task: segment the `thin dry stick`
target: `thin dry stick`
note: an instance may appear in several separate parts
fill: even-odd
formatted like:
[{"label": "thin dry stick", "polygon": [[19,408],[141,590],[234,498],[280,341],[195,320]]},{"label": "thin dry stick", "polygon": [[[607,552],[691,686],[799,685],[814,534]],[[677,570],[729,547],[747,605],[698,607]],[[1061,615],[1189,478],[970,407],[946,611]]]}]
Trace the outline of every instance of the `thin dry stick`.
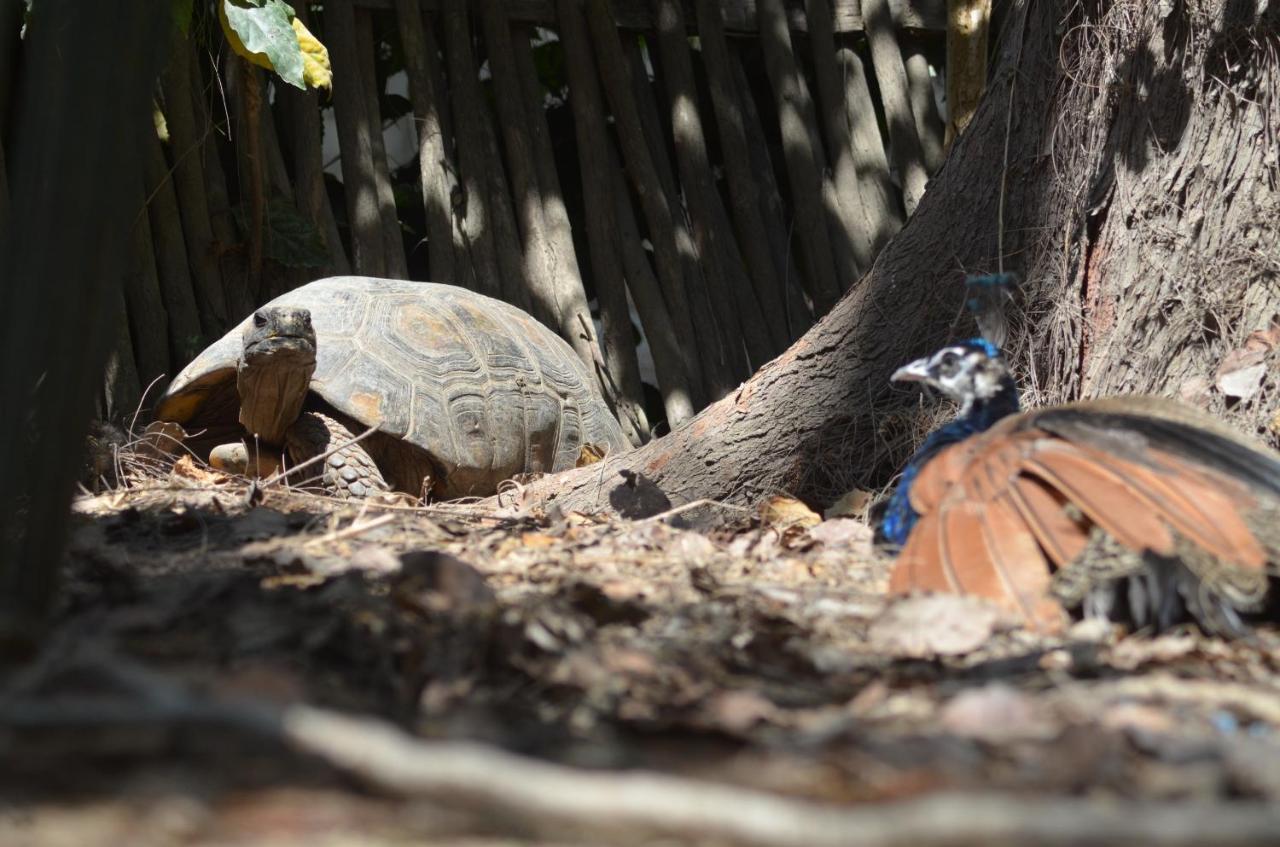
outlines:
[{"label": "thin dry stick", "polygon": [[352,538],[393,522],[397,517],[393,514],[383,514],[365,521],[360,520],[364,513],[364,509],[346,528],[329,532],[322,536],[315,537],[304,542],[304,546],[322,544]]},{"label": "thin dry stick", "polygon": [[377,426],[371,426],[360,435],[336,446],[323,453],[312,457],[294,466],[285,469],[273,475],[261,483],[260,487],[268,487],[306,468],[323,461],[333,454],[356,444],[378,431]]}]

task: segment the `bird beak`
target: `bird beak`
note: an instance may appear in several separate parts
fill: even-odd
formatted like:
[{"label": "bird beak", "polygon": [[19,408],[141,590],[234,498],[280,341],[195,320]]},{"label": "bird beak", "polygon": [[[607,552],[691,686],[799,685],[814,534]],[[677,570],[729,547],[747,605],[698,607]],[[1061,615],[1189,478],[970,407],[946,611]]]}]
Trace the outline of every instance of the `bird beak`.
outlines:
[{"label": "bird beak", "polygon": [[929,363],[929,358],[921,358],[898,369],[890,377],[890,382],[915,382],[926,381],[929,377],[928,367]]}]

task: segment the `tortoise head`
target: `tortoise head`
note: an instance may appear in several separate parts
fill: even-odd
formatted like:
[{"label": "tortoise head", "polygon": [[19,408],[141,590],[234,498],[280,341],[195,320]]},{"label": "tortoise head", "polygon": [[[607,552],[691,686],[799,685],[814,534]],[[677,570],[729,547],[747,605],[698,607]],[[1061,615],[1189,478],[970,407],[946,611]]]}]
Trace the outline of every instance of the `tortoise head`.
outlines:
[{"label": "tortoise head", "polygon": [[243,334],[243,350],[237,369],[237,386],[241,402],[240,421],[252,436],[267,444],[281,444],[285,432],[300,414],[316,364],[316,336],[309,309],[289,306],[265,306],[255,312]]}]

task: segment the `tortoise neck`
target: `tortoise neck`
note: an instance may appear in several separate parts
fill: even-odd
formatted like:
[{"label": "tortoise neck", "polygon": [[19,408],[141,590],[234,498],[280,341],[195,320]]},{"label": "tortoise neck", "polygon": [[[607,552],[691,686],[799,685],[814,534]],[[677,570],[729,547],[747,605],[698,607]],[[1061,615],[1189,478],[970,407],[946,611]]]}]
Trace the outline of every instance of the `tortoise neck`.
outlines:
[{"label": "tortoise neck", "polygon": [[278,445],[283,443],[285,433],[301,413],[315,368],[314,356],[297,355],[294,351],[279,350],[272,353],[243,358],[237,370],[237,387],[240,398],[240,421],[250,438],[256,438],[261,444]]}]

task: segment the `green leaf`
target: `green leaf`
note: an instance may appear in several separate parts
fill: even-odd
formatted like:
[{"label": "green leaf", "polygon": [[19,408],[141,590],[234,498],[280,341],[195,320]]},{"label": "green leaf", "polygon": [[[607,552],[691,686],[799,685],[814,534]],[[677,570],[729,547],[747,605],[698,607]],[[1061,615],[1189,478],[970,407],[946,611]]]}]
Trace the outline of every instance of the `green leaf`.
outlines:
[{"label": "green leaf", "polygon": [[292,7],[280,0],[225,0],[225,11],[228,23],[242,42],[247,52],[264,54],[270,61],[276,73],[289,84],[305,91],[303,56],[290,21],[294,15]]}]

